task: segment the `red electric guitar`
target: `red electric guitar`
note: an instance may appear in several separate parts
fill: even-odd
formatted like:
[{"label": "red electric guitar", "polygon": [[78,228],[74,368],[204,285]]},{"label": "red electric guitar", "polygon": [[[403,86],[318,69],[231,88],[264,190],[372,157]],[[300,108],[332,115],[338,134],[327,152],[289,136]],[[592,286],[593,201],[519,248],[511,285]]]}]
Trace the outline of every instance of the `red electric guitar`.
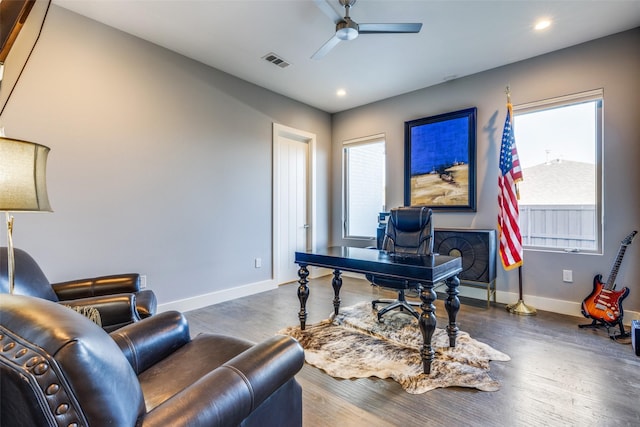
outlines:
[{"label": "red electric guitar", "polygon": [[631,243],[638,231],[632,231],[622,242],[608,279],[606,283],[602,283],[602,275],[599,274],[594,277],[593,286],[593,292],[582,302],[582,313],[585,317],[593,319],[596,322],[601,322],[608,326],[620,325],[623,314],[622,301],[629,295],[629,289],[624,287],[618,291],[615,288],[615,280],[626,249]]}]

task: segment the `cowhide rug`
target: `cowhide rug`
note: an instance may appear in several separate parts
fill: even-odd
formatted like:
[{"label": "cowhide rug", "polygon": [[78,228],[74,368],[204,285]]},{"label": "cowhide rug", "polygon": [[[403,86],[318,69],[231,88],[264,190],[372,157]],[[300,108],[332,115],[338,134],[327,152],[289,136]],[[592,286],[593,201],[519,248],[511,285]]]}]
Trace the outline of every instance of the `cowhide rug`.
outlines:
[{"label": "cowhide rug", "polygon": [[444,329],[437,328],[431,341],[436,353],[431,368],[431,373],[427,375],[422,372],[422,364],[419,352],[423,339],[416,318],[396,310],[385,314],[383,323],[378,323],[376,314],[368,301],[349,307],[341,308],[339,315],[314,325],[307,325],[303,332],[299,326],[287,328],[279,332],[296,338],[304,348],[306,362],[323,370],[331,376],[344,379],[374,377],[395,379],[408,393],[419,394],[434,389],[454,386],[476,388],[483,391],[497,391],[500,384],[488,375],[490,361],[510,361],[509,356],[485,344],[471,338],[468,333],[459,331],[455,348],[450,348],[448,335]]}]

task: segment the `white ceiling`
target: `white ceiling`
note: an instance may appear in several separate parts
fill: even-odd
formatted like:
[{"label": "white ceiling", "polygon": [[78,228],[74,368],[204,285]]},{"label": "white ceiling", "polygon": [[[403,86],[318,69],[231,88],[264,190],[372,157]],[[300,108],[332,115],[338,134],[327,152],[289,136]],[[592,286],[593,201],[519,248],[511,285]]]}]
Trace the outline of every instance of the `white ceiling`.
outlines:
[{"label": "white ceiling", "polygon": [[[423,22],[420,34],[368,34],[339,44],[320,61],[309,58],[334,34],[334,23],[310,0],[52,0],[55,4],[164,47],[263,87],[331,113],[337,112],[479,72],[640,26],[640,0],[556,0],[552,1],[504,0],[359,0],[351,10],[351,18],[360,23],[396,22]],[[292,65],[283,69],[260,58],[273,51]],[[533,22],[544,17],[552,19],[553,25],[543,33],[533,31]],[[338,0],[328,0],[342,16]],[[340,99],[335,92],[342,87],[348,94]]]}]

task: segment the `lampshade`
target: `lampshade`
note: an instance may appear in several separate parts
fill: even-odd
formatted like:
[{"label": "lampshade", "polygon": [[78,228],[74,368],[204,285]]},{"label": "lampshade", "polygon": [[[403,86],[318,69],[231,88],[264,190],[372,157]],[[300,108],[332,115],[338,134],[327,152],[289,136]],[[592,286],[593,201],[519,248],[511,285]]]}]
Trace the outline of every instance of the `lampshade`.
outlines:
[{"label": "lampshade", "polygon": [[46,183],[46,165],[49,148],[39,144],[2,137],[0,137],[0,211],[12,212],[23,211],[52,211],[48,198]]}]

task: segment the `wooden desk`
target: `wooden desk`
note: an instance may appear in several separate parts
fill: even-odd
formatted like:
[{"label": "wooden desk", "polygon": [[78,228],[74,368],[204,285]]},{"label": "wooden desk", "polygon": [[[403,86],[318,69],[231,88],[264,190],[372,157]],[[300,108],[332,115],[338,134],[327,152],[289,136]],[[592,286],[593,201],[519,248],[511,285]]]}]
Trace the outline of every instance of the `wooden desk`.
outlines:
[{"label": "wooden desk", "polygon": [[449,338],[451,347],[455,347],[455,342],[458,330],[456,318],[460,305],[457,295],[460,282],[457,276],[462,270],[461,258],[440,255],[401,257],[390,255],[380,250],[348,247],[331,247],[319,250],[295,253],[295,263],[299,265],[299,279],[298,296],[300,303],[299,319],[301,327],[304,331],[307,317],[306,302],[309,296],[308,277],[308,265],[334,269],[332,284],[334,291],[334,313],[338,315],[340,303],[339,291],[342,285],[341,272],[346,271],[365,274],[369,273],[392,278],[405,279],[418,282],[420,288],[421,312],[419,324],[424,340],[421,352],[424,373],[429,374],[435,352],[431,345],[431,339],[436,327],[435,307],[433,303],[437,297],[433,288],[435,283],[446,281],[448,297],[445,302],[445,307],[448,314],[449,322],[446,328]]}]

